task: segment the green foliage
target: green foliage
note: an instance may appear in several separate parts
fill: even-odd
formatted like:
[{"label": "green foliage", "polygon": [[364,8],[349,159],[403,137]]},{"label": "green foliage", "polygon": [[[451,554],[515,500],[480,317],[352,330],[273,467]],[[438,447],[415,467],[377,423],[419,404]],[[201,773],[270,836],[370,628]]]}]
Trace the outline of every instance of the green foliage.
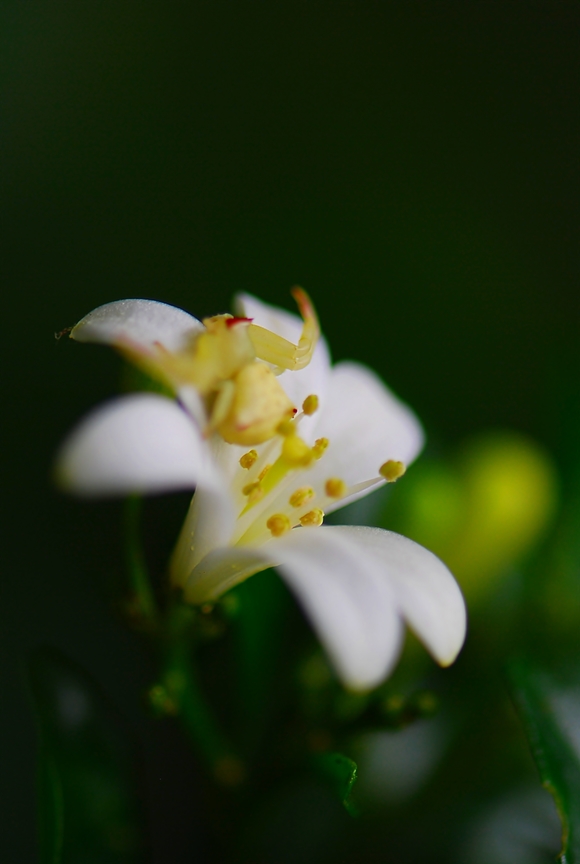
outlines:
[{"label": "green foliage", "polygon": [[397,487],[397,500],[388,503],[381,524],[399,531],[430,549],[443,559],[459,581],[471,610],[496,593],[506,573],[521,563],[538,544],[553,519],[559,501],[559,481],[551,456],[537,442],[511,431],[481,433],[466,441],[450,459],[423,460],[409,472],[409,477]]},{"label": "green foliage", "polygon": [[343,754],[336,752],[328,752],[313,756],[313,764],[318,773],[331,785],[342,804],[350,815],[355,816],[359,813],[353,799],[352,790],[357,778],[357,766],[355,762]]},{"label": "green foliage", "polygon": [[562,849],[559,860],[563,864],[578,864],[580,860],[580,751],[577,731],[580,709],[580,690],[565,688],[551,675],[528,663],[520,661],[511,665],[510,674],[514,699],[525,728],[533,755],[544,786],[553,795],[562,823]]},{"label": "green foliage", "polygon": [[30,682],[38,719],[39,731],[40,862],[46,864],[135,864],[142,860],[141,817],[140,805],[136,792],[135,755],[127,733],[104,696],[86,673],[56,650],[42,649],[35,653],[30,663]]}]

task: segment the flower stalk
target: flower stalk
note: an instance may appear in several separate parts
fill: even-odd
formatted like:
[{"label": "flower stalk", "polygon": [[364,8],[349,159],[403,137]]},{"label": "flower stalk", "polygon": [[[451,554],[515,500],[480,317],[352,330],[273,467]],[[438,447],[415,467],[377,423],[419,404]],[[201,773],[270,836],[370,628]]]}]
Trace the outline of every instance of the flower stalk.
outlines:
[{"label": "flower stalk", "polygon": [[[168,610],[164,643],[162,647],[162,687],[172,708],[169,712],[177,715],[196,752],[200,755],[218,784],[227,787],[237,787],[244,779],[244,767],[234,748],[223,732],[203,691],[194,662],[196,612],[178,601]],[[158,698],[157,694],[150,690],[150,698]]]},{"label": "flower stalk", "polygon": [[131,595],[129,604],[130,617],[144,629],[150,632],[155,632],[159,625],[159,611],[150,580],[149,575],[142,548],[140,533],[142,506],[142,498],[133,494],[124,501],[125,547],[126,568],[129,580]]}]

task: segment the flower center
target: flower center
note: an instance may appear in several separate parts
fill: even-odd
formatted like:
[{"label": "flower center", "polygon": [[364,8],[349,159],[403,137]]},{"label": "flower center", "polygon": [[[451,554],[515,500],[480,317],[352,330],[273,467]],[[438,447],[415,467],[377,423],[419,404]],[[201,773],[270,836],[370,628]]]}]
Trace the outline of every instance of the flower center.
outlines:
[{"label": "flower center", "polygon": [[[320,335],[318,320],[311,300],[302,288],[293,288],[292,293],[303,319],[302,331],[297,345],[269,330],[253,323],[253,319],[225,314],[203,319],[204,331],[196,334],[184,349],[172,353],[159,342],[149,349],[125,339],[117,346],[127,358],[179,395],[181,388],[194,388],[204,404],[207,420],[204,434],[218,433],[227,443],[249,446],[261,444],[273,438],[282,422],[293,417],[297,410],[277,379],[278,375],[286,370],[297,371],[303,369],[310,363]],[[316,396],[303,408],[306,414],[312,414],[317,408]]]},{"label": "flower center", "polygon": [[[239,458],[240,472],[233,481],[243,501],[238,518],[238,526],[234,542],[243,545],[264,542],[271,537],[279,537],[296,526],[317,526],[323,523],[324,513],[322,507],[311,507],[316,494],[312,486],[296,483],[296,474],[312,467],[325,453],[329,445],[328,438],[319,438],[310,446],[298,433],[299,424],[302,417],[311,415],[317,410],[319,401],[313,393],[304,400],[301,413],[291,420],[286,418],[278,425],[276,438],[265,443],[260,453],[253,448]],[[330,483],[334,497],[339,497],[346,485],[335,477]]]}]

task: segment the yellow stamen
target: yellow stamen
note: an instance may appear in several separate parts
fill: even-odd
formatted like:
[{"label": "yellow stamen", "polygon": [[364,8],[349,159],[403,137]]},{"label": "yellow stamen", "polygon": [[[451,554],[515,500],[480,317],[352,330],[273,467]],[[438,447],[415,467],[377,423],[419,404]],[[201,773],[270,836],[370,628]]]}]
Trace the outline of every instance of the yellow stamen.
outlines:
[{"label": "yellow stamen", "polygon": [[289,499],[290,506],[297,508],[301,507],[309,501],[313,499],[315,494],[313,489],[310,487],[301,487],[294,492]]},{"label": "yellow stamen", "polygon": [[344,497],[347,491],[347,485],[341,478],[330,478],[326,481],[325,488],[325,492],[328,497],[338,499]]},{"label": "yellow stamen", "polygon": [[248,503],[245,508],[247,509],[254,505],[264,497],[265,493],[262,487],[258,487],[252,491],[248,497]]},{"label": "yellow stamen", "polygon": [[312,395],[307,396],[302,405],[302,409],[305,415],[310,416],[315,413],[319,406],[319,398],[314,394],[310,394]]},{"label": "yellow stamen", "polygon": [[317,527],[322,525],[324,517],[324,512],[320,508],[316,508],[302,516],[299,520],[302,526],[307,527]]},{"label": "yellow stamen", "polygon": [[271,464],[267,464],[262,470],[258,476],[258,481],[262,482],[272,467],[272,465]]},{"label": "yellow stamen", "polygon": [[288,437],[295,434],[296,430],[296,426],[294,422],[290,419],[285,419],[276,427],[276,432],[283,437]]},{"label": "yellow stamen", "polygon": [[[317,456],[315,450],[307,445],[299,436],[293,434],[283,439],[281,453],[274,463],[260,480],[261,497],[270,493],[291,471],[301,468],[308,467]],[[250,498],[246,506],[240,515],[244,515],[259,498],[254,500]]]},{"label": "yellow stamen", "polygon": [[297,435],[292,435],[285,438],[283,442],[281,456],[290,466],[295,467],[306,466],[310,464],[314,457],[312,449]]},{"label": "yellow stamen", "polygon": [[330,442],[327,438],[320,438],[316,440],[312,450],[315,459],[320,459],[328,447]]},{"label": "yellow stamen", "polygon": [[406,473],[406,467],[403,462],[394,460],[388,460],[379,468],[379,474],[388,482],[394,482]]},{"label": "yellow stamen", "polygon": [[243,496],[249,496],[253,493],[260,489],[260,481],[255,481],[250,483],[243,487],[242,492]]},{"label": "yellow stamen", "polygon": [[252,449],[241,457],[239,461],[240,466],[244,469],[248,470],[254,465],[258,458],[257,450]]},{"label": "yellow stamen", "polygon": [[291,528],[290,521],[286,515],[282,514],[275,514],[267,520],[266,526],[274,537],[278,537],[288,532]]}]

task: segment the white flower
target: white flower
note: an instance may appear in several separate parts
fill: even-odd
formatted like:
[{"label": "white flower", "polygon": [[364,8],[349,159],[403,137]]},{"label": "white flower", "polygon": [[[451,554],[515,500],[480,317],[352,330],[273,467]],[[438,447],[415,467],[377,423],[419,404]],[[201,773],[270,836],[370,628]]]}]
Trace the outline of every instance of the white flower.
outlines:
[{"label": "white flower", "polygon": [[[276,567],[304,609],[344,684],[354,689],[372,688],[386,677],[397,660],[403,640],[403,619],[408,623],[439,663],[446,666],[455,659],[465,637],[465,606],[457,584],[444,564],[427,550],[402,536],[377,528],[320,525],[324,516],[400,475],[422,448],[423,434],[416,416],[366,367],[347,361],[331,367],[325,341],[319,340],[306,367],[281,372],[279,359],[268,358],[290,403],[303,411],[249,450],[214,433],[207,437],[207,409],[221,396],[222,384],[213,386],[211,401],[183,376],[164,375],[179,395],[180,402],[149,393],[120,398],[90,413],[65,443],[57,463],[61,485],[83,495],[149,493],[196,487],[196,491],[172,561],[172,579],[191,603],[211,602],[240,581],[265,568]],[[136,359],[177,357],[205,331],[202,324],[181,310],[154,301],[126,300],[95,309],[71,332],[75,339],[113,344]],[[243,313],[259,327],[290,348],[303,343],[305,328],[297,317],[243,295]]]}]

